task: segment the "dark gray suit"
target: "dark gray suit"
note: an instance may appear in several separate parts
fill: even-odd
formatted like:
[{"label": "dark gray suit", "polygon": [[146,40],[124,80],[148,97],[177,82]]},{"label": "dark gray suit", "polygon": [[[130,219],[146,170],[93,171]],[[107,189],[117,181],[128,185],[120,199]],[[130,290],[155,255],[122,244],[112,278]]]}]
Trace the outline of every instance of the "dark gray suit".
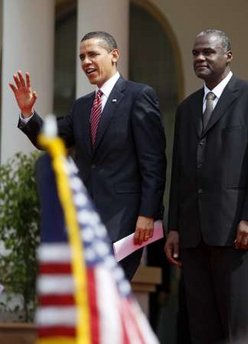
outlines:
[{"label": "dark gray suit", "polygon": [[[207,344],[215,343],[219,339],[227,338],[228,327],[234,336],[248,329],[248,252],[235,250],[234,245],[238,223],[242,220],[248,220],[248,83],[233,76],[225,88],[213,112],[205,131],[202,131],[202,124],[201,120],[203,96],[203,89],[199,90],[184,100],[178,108],[176,121],[171,190],[169,216],[169,229],[179,229],[181,256],[185,278],[186,290],[191,294],[188,298],[191,324],[195,331],[192,335],[192,343]],[[201,314],[197,313],[202,306]]]},{"label": "dark gray suit", "polygon": [[[89,132],[91,107],[94,99],[94,92],[76,100],[69,115],[58,121],[59,135],[65,140],[67,147],[75,147],[75,159],[84,182],[107,229],[112,242],[118,240],[135,231],[136,222],[139,215],[156,218],[162,218],[162,201],[165,183],[165,171],[166,167],[165,154],[165,137],[160,115],[157,97],[153,89],[149,86],[128,81],[120,77],[113,89],[104,108],[98,130],[94,150],[91,145]],[[33,143],[37,146],[36,137],[42,123],[41,119],[36,113],[28,124],[21,128],[26,133]],[[124,268],[129,278],[133,275],[139,263],[141,251],[134,256],[126,260]]]}]

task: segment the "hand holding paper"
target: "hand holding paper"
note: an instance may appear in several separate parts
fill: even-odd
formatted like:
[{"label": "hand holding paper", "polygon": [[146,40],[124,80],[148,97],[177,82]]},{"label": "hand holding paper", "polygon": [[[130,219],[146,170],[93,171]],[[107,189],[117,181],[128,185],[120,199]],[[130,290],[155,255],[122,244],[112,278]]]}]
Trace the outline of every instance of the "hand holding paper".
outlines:
[{"label": "hand holding paper", "polygon": [[118,262],[135,251],[155,241],[160,239],[164,236],[163,229],[162,220],[158,220],[154,222],[154,232],[152,237],[146,241],[139,245],[135,245],[134,242],[134,233],[131,234],[121,239],[113,244],[115,258]]}]

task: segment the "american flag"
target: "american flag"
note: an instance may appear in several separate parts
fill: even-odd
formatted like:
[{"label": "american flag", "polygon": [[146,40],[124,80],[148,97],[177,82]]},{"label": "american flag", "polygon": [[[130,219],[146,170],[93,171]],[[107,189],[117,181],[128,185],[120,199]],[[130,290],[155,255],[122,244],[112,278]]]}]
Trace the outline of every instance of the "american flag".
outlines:
[{"label": "american flag", "polygon": [[[159,343],[141,309],[133,296],[129,282],[125,278],[122,269],[115,261],[105,226],[102,223],[93,205],[81,180],[78,176],[78,171],[72,159],[61,157],[54,164],[54,159],[45,154],[38,163],[38,187],[40,196],[41,212],[41,243],[38,249],[39,273],[37,280],[37,291],[39,303],[36,314],[36,323],[38,331],[37,343],[42,344],[153,344]],[[77,247],[76,240],[70,240],[70,221],[74,211],[76,215],[76,222],[81,249]],[[61,201],[61,194],[66,187],[67,183],[70,195],[64,193],[67,205]],[[60,176],[63,175],[62,182]]]}]

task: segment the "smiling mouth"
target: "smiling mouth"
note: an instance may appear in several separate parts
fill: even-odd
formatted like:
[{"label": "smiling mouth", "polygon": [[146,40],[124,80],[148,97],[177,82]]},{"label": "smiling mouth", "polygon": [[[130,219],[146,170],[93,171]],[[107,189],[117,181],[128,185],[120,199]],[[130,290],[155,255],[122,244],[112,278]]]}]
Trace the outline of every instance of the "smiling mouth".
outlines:
[{"label": "smiling mouth", "polygon": [[89,69],[85,71],[87,75],[91,75],[92,73],[96,72],[96,69]]}]

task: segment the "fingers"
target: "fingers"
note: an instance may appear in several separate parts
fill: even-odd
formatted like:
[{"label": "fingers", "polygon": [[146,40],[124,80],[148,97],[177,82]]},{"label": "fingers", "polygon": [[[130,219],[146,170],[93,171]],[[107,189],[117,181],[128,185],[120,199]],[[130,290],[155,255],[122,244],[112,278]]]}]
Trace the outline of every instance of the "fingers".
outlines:
[{"label": "fingers", "polygon": [[181,266],[181,261],[179,259],[179,249],[178,245],[174,243],[175,244],[170,243],[166,243],[165,246],[165,253],[167,258],[170,263],[179,266]]},{"label": "fingers", "polygon": [[181,262],[179,256],[179,235],[178,231],[174,231],[174,230],[169,232],[165,245],[164,250],[168,260],[170,263],[180,267],[181,266]]},{"label": "fingers", "polygon": [[234,243],[235,244],[235,248],[237,249],[246,250],[248,249],[248,239],[247,235],[243,235],[245,236],[238,236]]},{"label": "fingers", "polygon": [[235,247],[236,249],[247,250],[248,248],[248,222],[244,220],[241,220],[239,224],[237,230],[237,234],[236,239],[234,242]]},{"label": "fingers", "polygon": [[247,250],[248,248],[248,238],[246,237],[242,239],[241,245],[241,249],[243,250]]},{"label": "fingers", "polygon": [[143,216],[139,216],[136,223],[136,227],[134,237],[134,244],[138,244],[136,245],[142,244],[142,243],[147,241],[153,236],[154,222],[153,218],[151,218]]},{"label": "fingers", "polygon": [[10,83],[9,84],[10,87],[14,93],[18,90],[17,89],[14,84]]},{"label": "fingers", "polygon": [[153,230],[149,230],[147,229],[145,230],[140,228],[136,228],[135,234],[134,237],[134,243],[137,244],[143,244],[141,243],[148,241],[151,237],[152,239],[153,234]]},{"label": "fingers", "polygon": [[166,255],[168,260],[170,264],[177,265],[175,266],[181,267],[182,263],[181,265],[181,260],[179,259],[179,255],[174,253],[174,255],[172,250],[171,250],[172,251],[167,251],[167,254]]},{"label": "fingers", "polygon": [[172,257],[168,258],[167,256],[167,258],[170,264],[180,267],[182,266],[182,264],[180,260],[178,259],[176,259]]},{"label": "fingers", "polygon": [[16,74],[14,74],[13,78],[15,82],[17,88],[20,88],[21,87],[21,83],[19,79],[18,73]]},{"label": "fingers", "polygon": [[26,83],[27,87],[30,87],[31,83],[30,85],[30,76],[28,72],[26,72],[25,76],[26,74]]},{"label": "fingers", "polygon": [[[22,87],[25,88],[25,87],[30,88],[30,77],[29,73],[25,73],[25,80],[21,71],[18,71],[17,73],[13,75],[13,78],[15,82],[16,88],[17,89]],[[12,90],[14,89],[11,86]],[[13,84],[10,85],[14,86]]]},{"label": "fingers", "polygon": [[17,72],[19,79],[20,84],[23,88],[24,86],[25,88],[26,84],[22,75],[22,72],[20,71]]},{"label": "fingers", "polygon": [[33,104],[35,102],[38,96],[36,91],[33,91],[32,95],[33,97]]}]

